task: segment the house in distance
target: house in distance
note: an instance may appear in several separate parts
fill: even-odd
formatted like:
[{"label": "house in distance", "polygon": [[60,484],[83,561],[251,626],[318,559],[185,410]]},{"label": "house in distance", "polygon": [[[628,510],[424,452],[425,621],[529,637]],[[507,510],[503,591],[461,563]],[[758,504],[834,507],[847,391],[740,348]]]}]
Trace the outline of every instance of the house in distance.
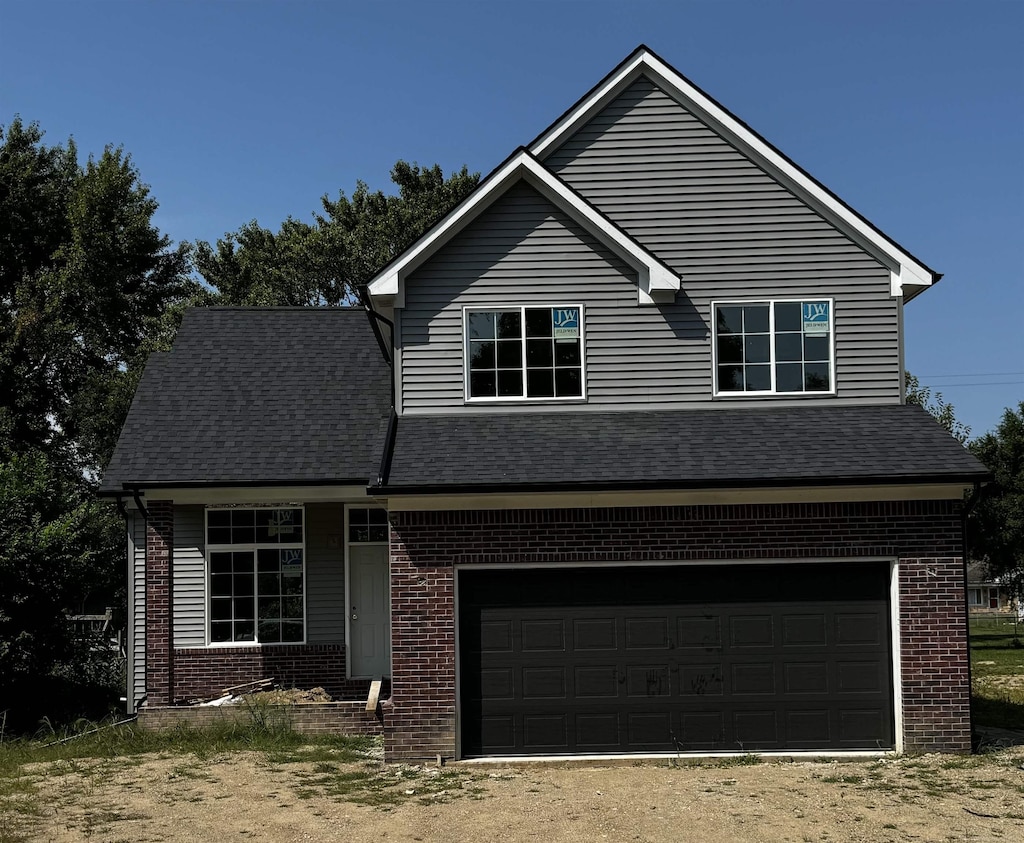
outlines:
[{"label": "house in distance", "polygon": [[365,309],[204,309],[188,312],[171,352],[152,356],[101,487],[127,509],[132,630],[129,701],[145,715],[266,676],[357,700],[376,677],[391,680],[377,719],[388,758],[755,752],[969,751],[971,734],[962,519],[963,491],[987,476],[985,469],[904,392],[903,308],[941,277],[646,47],[640,46],[530,144],[518,149],[465,200],[369,283]]}]

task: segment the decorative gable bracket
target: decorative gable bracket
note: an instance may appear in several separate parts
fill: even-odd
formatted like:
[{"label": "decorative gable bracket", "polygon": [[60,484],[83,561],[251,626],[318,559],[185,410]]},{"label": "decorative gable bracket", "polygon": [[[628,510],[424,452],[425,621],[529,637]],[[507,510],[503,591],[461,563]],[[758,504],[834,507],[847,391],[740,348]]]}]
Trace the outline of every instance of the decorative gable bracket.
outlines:
[{"label": "decorative gable bracket", "polygon": [[636,270],[638,277],[638,303],[648,305],[673,301],[681,285],[680,276],[638,243],[560,179],[548,170],[527,150],[520,149],[501,165],[465,200],[404,253],[374,278],[369,285],[370,295],[382,303],[398,308],[404,307],[404,279],[501,197],[508,189],[521,180],[526,182]]}]

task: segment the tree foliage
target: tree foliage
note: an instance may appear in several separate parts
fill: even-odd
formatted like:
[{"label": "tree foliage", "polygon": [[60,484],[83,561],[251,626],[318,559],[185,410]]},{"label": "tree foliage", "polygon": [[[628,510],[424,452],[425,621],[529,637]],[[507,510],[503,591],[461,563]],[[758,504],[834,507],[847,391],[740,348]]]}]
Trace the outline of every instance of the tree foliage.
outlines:
[{"label": "tree foliage", "polygon": [[203,278],[218,293],[218,301],[223,304],[292,306],[337,305],[349,300],[382,267],[411,244],[474,189],[480,177],[464,168],[446,179],[438,165],[426,169],[400,161],[391,170],[391,181],[399,187],[397,196],[372,191],[360,180],[350,199],[342,192],[335,201],[325,196],[321,199],[323,211],[310,224],[288,218],[276,233],[253,221],[217,242],[216,248],[203,241],[196,245],[196,264]]},{"label": "tree foliage", "polygon": [[918,378],[910,373],[905,372],[905,382],[906,402],[910,404],[917,404],[925,409],[955,438],[963,445],[967,445],[970,435],[970,428],[956,419],[953,406],[945,401],[941,393],[936,392],[933,396],[930,388],[921,384]]},{"label": "tree foliage", "polygon": [[175,246],[152,224],[157,205],[127,154],[113,146],[80,164],[76,144],[46,146],[40,126],[15,119],[0,131],[0,513],[0,699],[6,707],[16,686],[29,701],[34,695],[25,683],[49,681],[59,663],[81,656],[65,614],[81,611],[91,596],[109,600],[123,575],[123,524],[110,505],[94,499],[95,477],[111,453],[148,351],[164,342],[173,327],[175,308],[200,290],[190,276],[190,248]]},{"label": "tree foliage", "polygon": [[1015,576],[1019,582],[1024,566],[1024,401],[1015,410],[1007,407],[997,428],[972,442],[969,449],[994,475],[993,481],[982,488],[972,510],[972,557],[986,564],[991,574],[1012,580]]}]

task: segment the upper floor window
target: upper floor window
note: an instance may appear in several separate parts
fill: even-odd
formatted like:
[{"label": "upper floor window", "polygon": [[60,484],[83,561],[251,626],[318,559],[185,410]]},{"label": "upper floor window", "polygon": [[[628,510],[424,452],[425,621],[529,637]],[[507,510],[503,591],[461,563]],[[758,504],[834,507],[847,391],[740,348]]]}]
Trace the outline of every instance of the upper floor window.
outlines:
[{"label": "upper floor window", "polygon": [[834,347],[833,302],[829,299],[814,300],[782,300],[743,302],[721,302],[713,304],[714,327],[715,392],[718,396],[745,393],[790,394],[834,392]]},{"label": "upper floor window", "polygon": [[304,529],[302,508],[237,508],[207,509],[209,641],[213,643],[300,643],[304,641]]},{"label": "upper floor window", "polygon": [[535,307],[465,308],[464,316],[467,400],[578,399],[584,397],[583,310],[580,305]]}]

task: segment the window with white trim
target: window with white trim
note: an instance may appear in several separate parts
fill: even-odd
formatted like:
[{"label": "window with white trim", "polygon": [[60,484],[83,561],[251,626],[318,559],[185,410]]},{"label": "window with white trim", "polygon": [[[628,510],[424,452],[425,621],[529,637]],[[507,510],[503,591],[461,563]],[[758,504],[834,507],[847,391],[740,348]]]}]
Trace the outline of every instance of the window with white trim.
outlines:
[{"label": "window with white trim", "polygon": [[584,397],[585,381],[583,354],[583,309],[580,305],[539,307],[525,306],[493,308],[464,308],[466,400],[537,400],[580,399]]},{"label": "window with white trim", "polygon": [[780,300],[713,303],[715,395],[727,395],[756,393],[777,394],[834,393],[834,348],[833,301],[829,299],[811,300]]},{"label": "window with white trim", "polygon": [[207,508],[208,595],[210,644],[239,643],[263,644],[300,643],[305,641],[304,558],[304,534],[303,511],[302,507]]}]

